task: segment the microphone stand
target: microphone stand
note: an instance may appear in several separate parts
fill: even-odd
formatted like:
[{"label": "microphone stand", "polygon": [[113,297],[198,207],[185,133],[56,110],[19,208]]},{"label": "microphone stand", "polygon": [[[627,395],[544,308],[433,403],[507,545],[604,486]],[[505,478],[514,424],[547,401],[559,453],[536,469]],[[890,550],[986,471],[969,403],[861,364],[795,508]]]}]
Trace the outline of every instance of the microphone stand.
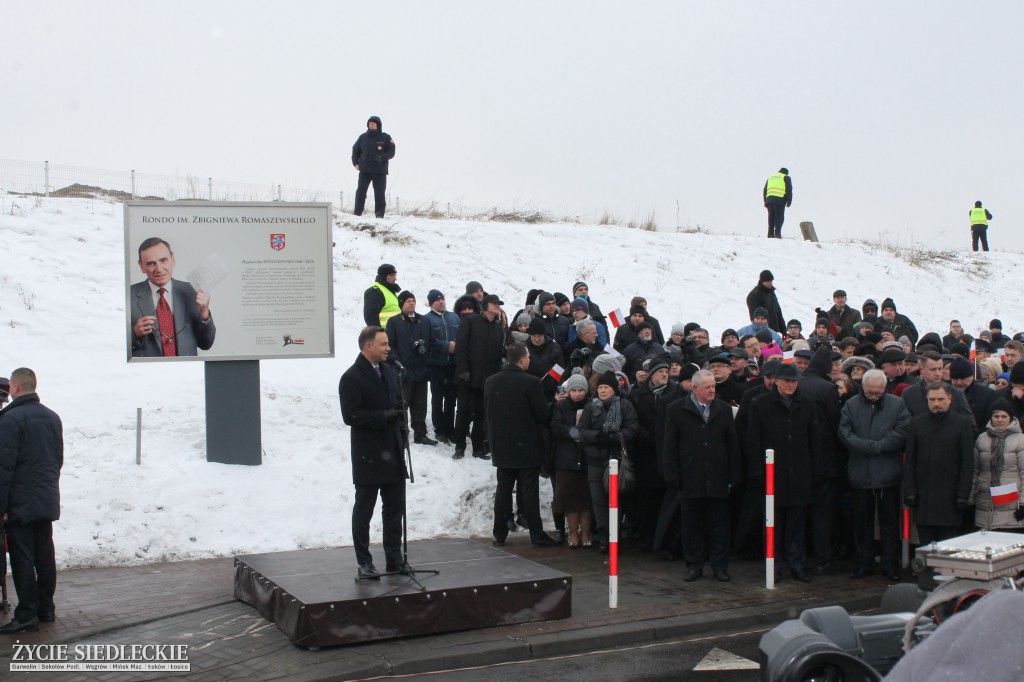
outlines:
[{"label": "microphone stand", "polygon": [[[422,592],[427,591],[425,587],[415,575],[419,573],[438,575],[440,570],[430,569],[414,569],[408,562],[408,535],[407,512],[407,496],[403,495],[402,521],[403,525],[402,532],[403,553],[402,563],[397,570],[380,572],[379,576],[400,575],[407,576],[418,588]],[[396,361],[399,377],[399,386],[397,407],[401,410],[402,415],[401,428],[402,437],[410,483],[415,483],[409,439],[408,407],[404,400],[401,388],[405,374],[405,367]]]}]

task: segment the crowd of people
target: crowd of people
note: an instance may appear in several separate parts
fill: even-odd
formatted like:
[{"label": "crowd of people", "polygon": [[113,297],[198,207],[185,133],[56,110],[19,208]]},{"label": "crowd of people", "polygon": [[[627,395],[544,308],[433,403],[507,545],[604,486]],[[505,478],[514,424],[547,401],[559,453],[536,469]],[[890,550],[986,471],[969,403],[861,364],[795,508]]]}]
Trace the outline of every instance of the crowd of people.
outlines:
[{"label": "crowd of people", "polygon": [[[606,316],[582,280],[563,293],[533,289],[517,312],[507,315],[502,300],[471,280],[449,311],[445,294],[435,288],[426,293],[427,313],[417,312],[417,296],[397,285],[397,267],[384,263],[364,297],[364,322],[386,336],[415,444],[453,446],[453,457],[490,460],[497,469],[493,542],[501,547],[518,524],[527,527],[532,543],[607,550],[609,521],[606,469],[610,460],[628,457],[635,472],[635,488],[621,498],[622,530],[649,549],[686,562],[685,580],[701,579],[708,563],[715,579],[729,581],[729,558],[764,556],[765,450],[774,450],[777,577],[804,581],[833,572],[838,559],[855,558],[852,579],[876,573],[897,581],[901,509],[911,508],[917,543],[938,541],[978,528],[1020,531],[1024,523],[1018,495],[1024,481],[1024,361],[1024,334],[1007,337],[997,319],[974,337],[953,319],[947,333],[920,331],[890,297],[851,308],[844,290],[835,290],[829,310],[818,308],[806,336],[801,319],[784,317],[770,270],[763,271],[747,297],[746,323],[714,334],[696,321],[661,326],[642,296],[633,296],[626,316],[617,310]],[[551,480],[555,538],[543,530],[537,493],[540,476]],[[428,403],[434,437],[427,432]]]}]

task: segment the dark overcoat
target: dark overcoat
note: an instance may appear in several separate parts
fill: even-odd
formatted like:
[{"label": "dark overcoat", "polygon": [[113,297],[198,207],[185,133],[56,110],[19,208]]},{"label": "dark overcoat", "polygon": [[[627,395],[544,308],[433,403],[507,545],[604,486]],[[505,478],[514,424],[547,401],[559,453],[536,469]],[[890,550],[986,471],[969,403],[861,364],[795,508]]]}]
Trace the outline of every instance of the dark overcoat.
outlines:
[{"label": "dark overcoat", "polygon": [[60,515],[59,475],[63,464],[63,447],[62,424],[57,414],[40,403],[37,393],[29,393],[16,397],[0,414],[0,514],[6,513],[10,522],[27,523],[39,521],[57,521]]},{"label": "dark overcoat", "polygon": [[732,407],[717,399],[711,403],[708,423],[704,422],[694,401],[688,396],[671,403],[667,409],[665,439],[662,454],[666,482],[676,482],[683,498],[729,498],[730,487],[740,483],[742,467],[738,439],[735,430]]},{"label": "dark overcoat", "polygon": [[917,524],[940,526],[960,526],[961,514],[956,505],[966,506],[971,493],[974,471],[974,419],[951,411],[938,414],[927,413],[913,418],[910,423],[905,454],[903,482],[904,498],[917,498],[914,520]]},{"label": "dark overcoat", "polygon": [[370,361],[360,354],[350,368],[342,375],[339,386],[341,410],[344,423],[350,427],[352,472],[354,485],[379,486],[399,481],[407,477],[404,457],[400,418],[389,420],[384,413],[396,407],[400,393],[395,371],[386,363],[380,363],[381,375],[379,379]]},{"label": "dark overcoat", "polygon": [[780,506],[803,506],[812,503],[812,484],[813,462],[821,452],[818,413],[818,408],[808,396],[800,395],[803,390],[802,382],[787,409],[777,388],[751,401],[747,429],[749,465],[752,471],[764,466],[764,452],[769,449],[774,450],[775,462],[775,501]]},{"label": "dark overcoat", "polygon": [[540,468],[544,462],[545,454],[543,432],[550,420],[550,406],[545,400],[540,380],[517,367],[509,366],[488,378],[484,385],[484,401],[492,463],[494,467],[516,469]]}]

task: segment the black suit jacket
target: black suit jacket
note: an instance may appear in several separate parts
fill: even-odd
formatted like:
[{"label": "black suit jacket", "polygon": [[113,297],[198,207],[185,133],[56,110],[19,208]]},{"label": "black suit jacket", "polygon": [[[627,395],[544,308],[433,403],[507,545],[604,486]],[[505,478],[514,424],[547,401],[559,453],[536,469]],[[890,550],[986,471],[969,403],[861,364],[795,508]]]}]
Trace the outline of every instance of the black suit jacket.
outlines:
[{"label": "black suit jacket", "polygon": [[[188,282],[172,279],[172,304],[175,326],[176,351],[178,356],[196,356],[198,349],[207,350],[211,348],[215,340],[216,328],[212,316],[205,322],[201,319],[196,301],[196,290]],[[154,332],[141,338],[134,336],[134,326],[139,318],[145,316],[157,316],[148,280],[131,285],[130,291],[131,319],[128,334],[132,341],[132,357],[159,357],[163,355],[160,330],[158,319],[154,324]]]}]

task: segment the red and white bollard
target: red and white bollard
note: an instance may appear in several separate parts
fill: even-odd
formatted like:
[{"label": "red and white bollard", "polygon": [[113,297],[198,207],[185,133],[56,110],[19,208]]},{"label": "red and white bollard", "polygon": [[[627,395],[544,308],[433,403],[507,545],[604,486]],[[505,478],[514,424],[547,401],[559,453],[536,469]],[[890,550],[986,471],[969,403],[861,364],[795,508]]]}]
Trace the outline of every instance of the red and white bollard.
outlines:
[{"label": "red and white bollard", "polygon": [[615,459],[609,459],[609,507],[608,540],[609,564],[609,608],[617,608],[618,596],[618,524],[619,520],[618,511],[618,476],[619,462]]},{"label": "red and white bollard", "polygon": [[774,466],[775,453],[773,449],[766,449],[765,454],[766,463],[765,478],[766,493],[765,500],[765,544],[766,566],[766,577],[765,584],[767,589],[774,589],[775,583],[775,526],[774,489],[775,485]]}]

